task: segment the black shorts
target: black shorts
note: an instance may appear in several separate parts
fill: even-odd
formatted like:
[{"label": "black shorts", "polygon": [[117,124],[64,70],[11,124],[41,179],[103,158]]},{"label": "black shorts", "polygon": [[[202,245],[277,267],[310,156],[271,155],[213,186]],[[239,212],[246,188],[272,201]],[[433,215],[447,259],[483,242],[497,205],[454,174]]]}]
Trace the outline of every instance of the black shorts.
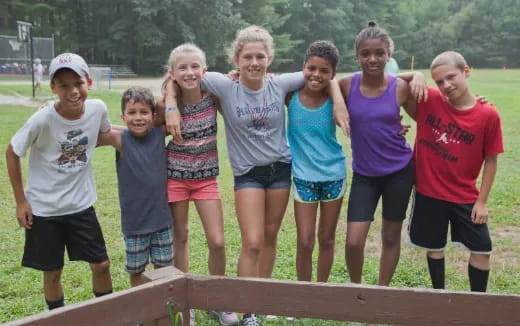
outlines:
[{"label": "black shorts", "polygon": [[392,221],[401,222],[406,218],[406,212],[411,192],[415,178],[415,173],[413,164],[411,161],[406,167],[398,171],[385,176],[369,177],[354,172],[353,175],[348,204],[347,219],[348,222],[366,222],[374,220],[374,214],[379,200],[382,196],[382,215],[384,219]]},{"label": "black shorts", "polygon": [[22,261],[22,266],[29,267],[39,270],[48,271],[62,269],[64,262],[64,251],[66,246],[70,261],[80,260],[92,263],[99,263],[108,259],[104,238],[93,207],[90,207],[80,212],[68,215],[48,217],[33,216],[33,221],[32,228],[26,231],[24,253]]},{"label": "black shorts", "polygon": [[408,242],[414,246],[426,249],[432,251],[442,251],[446,245],[447,241],[448,225],[451,225],[451,239],[454,244],[462,245],[474,254],[490,254],[492,250],[492,244],[487,224],[474,224],[471,220],[471,213],[473,208],[473,204],[459,204],[428,197],[416,192],[414,196],[414,202],[408,228]]}]

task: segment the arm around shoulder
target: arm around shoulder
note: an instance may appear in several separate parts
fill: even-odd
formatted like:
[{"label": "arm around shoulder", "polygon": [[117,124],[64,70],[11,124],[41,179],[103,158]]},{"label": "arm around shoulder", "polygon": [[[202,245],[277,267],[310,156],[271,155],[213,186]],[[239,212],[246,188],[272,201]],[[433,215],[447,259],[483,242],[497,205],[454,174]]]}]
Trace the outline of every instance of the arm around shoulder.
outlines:
[{"label": "arm around shoulder", "polygon": [[397,93],[397,97],[399,104],[403,107],[406,112],[414,121],[416,120],[417,106],[417,101],[411,93],[411,89],[409,84],[405,81],[401,79],[398,79]]},{"label": "arm around shoulder", "polygon": [[341,128],[345,136],[350,136],[350,120],[346,104],[346,102],[339,85],[335,79],[330,81],[328,91],[329,95],[332,99],[333,103],[333,113],[336,124]]},{"label": "arm around shoulder", "polygon": [[98,146],[111,146],[121,152],[122,151],[121,134],[122,129],[120,128],[111,128],[109,132],[104,133],[100,133],[98,137]]}]

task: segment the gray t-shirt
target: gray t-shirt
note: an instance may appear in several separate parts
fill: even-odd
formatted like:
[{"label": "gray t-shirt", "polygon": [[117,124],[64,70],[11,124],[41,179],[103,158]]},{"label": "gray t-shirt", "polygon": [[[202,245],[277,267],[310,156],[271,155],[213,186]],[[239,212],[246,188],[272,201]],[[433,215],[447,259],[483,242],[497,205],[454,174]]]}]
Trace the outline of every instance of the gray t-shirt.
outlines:
[{"label": "gray t-shirt", "polygon": [[203,87],[208,91],[219,98],[225,123],[226,137],[229,158],[235,177],[245,174],[255,166],[267,165],[277,161],[290,162],[291,156],[286,137],[285,118],[285,98],[287,93],[303,87],[304,81],[302,72],[284,74],[271,78],[265,78],[263,87],[259,90],[252,90],[239,83],[232,81],[224,74],[213,72],[208,72],[203,81]]},{"label": "gray t-shirt", "polygon": [[67,215],[79,212],[93,205],[96,199],[95,183],[92,171],[91,161],[97,141],[99,132],[106,132],[110,130],[110,122],[105,104],[100,100],[85,100],[85,113],[79,119],[69,120],[64,118],[55,111],[55,102],[51,102],[33,114],[11,140],[11,144],[14,152],[18,156],[23,158],[30,149],[27,183],[25,194],[27,200],[31,206],[34,215],[45,217]]},{"label": "gray t-shirt", "polygon": [[116,162],[123,234],[126,236],[156,232],[172,225],[172,218],[167,199],[167,160],[164,140],[165,134],[161,128],[157,127],[151,129],[149,134],[144,137],[135,137],[127,130],[121,130],[122,155],[116,152],[117,157]]}]

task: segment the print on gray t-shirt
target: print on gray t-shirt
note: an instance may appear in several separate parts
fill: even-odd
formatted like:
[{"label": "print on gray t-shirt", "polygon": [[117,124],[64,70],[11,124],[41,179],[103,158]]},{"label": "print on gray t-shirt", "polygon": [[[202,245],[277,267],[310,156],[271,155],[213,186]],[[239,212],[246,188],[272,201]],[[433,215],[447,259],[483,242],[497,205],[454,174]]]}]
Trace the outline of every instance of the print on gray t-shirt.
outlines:
[{"label": "print on gray t-shirt", "polygon": [[271,78],[265,78],[263,87],[258,90],[253,90],[246,87],[241,83],[234,82],[224,75],[216,72],[208,72],[203,81],[203,87],[220,99],[225,125],[228,154],[234,175],[239,176],[246,173],[255,166],[267,165],[277,161],[290,162],[291,156],[287,142],[285,124],[285,98],[287,93],[302,87],[304,82],[302,72],[284,74]]}]

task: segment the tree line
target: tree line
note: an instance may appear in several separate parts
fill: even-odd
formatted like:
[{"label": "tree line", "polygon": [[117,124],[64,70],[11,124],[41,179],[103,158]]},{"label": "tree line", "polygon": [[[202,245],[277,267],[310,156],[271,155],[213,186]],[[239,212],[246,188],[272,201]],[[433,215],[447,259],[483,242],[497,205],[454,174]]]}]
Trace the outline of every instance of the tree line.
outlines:
[{"label": "tree line", "polygon": [[35,36],[55,36],[57,53],[68,51],[80,53],[89,63],[104,64],[128,64],[138,73],[151,75],[164,72],[167,58],[172,48],[184,42],[194,42],[206,51],[210,69],[225,70],[230,68],[227,52],[237,30],[253,23],[266,27],[275,38],[276,52],[273,71],[289,71],[300,69],[306,47],[314,40],[325,39],[333,41],[341,52],[340,71],[352,71],[357,69],[353,50],[355,36],[371,19],[389,31],[395,43],[394,57],[403,69],[409,69],[412,55],[417,69],[427,67],[435,55],[446,50],[455,50],[463,53],[471,65],[479,68],[520,67],[520,0],[440,0],[436,1],[426,0],[74,0],[4,0],[0,7],[0,33],[16,35],[16,20],[33,21]]}]

